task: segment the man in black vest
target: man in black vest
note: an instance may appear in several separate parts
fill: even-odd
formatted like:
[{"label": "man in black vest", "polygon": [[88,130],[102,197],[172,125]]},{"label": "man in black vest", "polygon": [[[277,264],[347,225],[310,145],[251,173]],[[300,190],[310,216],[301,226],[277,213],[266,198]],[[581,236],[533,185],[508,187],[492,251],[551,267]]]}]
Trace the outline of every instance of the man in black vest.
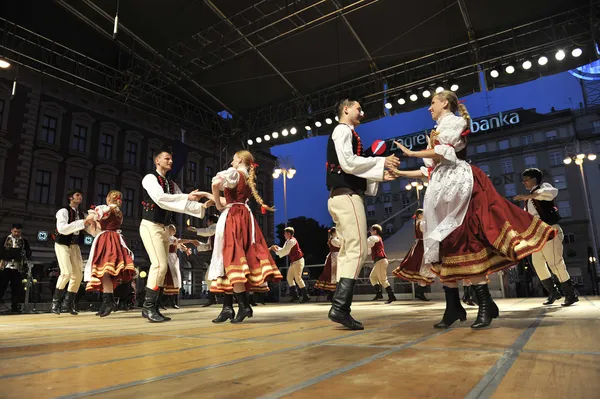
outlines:
[{"label": "man in black vest", "polygon": [[3,245],[0,249],[0,302],[2,301],[5,291],[9,284],[11,288],[11,313],[20,313],[19,304],[24,292],[22,280],[26,278],[28,270],[26,262],[31,257],[32,253],[28,241],[22,237],[22,224],[13,224],[11,230],[11,234],[2,241]]},{"label": "man in black vest", "polygon": [[343,243],[338,256],[337,283],[329,315],[330,320],[339,323],[352,330],[361,330],[365,328],[349,314],[356,278],[362,267],[368,253],[367,236],[367,225],[363,195],[376,195],[378,188],[378,182],[394,180],[394,176],[385,169],[396,168],[400,163],[399,159],[393,155],[386,157],[363,157],[363,147],[360,138],[354,129],[364,116],[361,106],[357,101],[345,99],[338,106],[339,125],[335,128],[329,139],[327,149],[326,181],[330,196],[328,202],[328,208],[338,232],[343,238]]},{"label": "man in black vest", "polygon": [[527,195],[518,195],[514,199],[526,201],[526,210],[531,214],[538,217],[543,221],[558,230],[557,237],[546,242],[541,251],[532,254],[532,262],[535,270],[543,285],[549,293],[548,300],[543,304],[550,305],[562,297],[555,285],[549,270],[556,276],[561,284],[565,296],[565,300],[562,306],[569,306],[579,301],[575,291],[563,258],[563,244],[564,234],[559,224],[560,216],[555,205],[554,200],[559,190],[548,183],[543,182],[543,173],[538,168],[530,168],[522,172],[523,184],[531,193]]},{"label": "man in black vest", "polygon": [[[54,294],[51,308],[51,312],[57,314],[63,312],[75,315],[79,314],[74,307],[74,302],[82,280],[83,264],[80,247],[85,236],[80,232],[93,222],[92,216],[87,216],[78,208],[83,200],[83,194],[81,190],[76,189],[68,192],[67,197],[69,203],[68,207],[60,209],[56,214],[56,230],[55,251],[60,270],[60,275],[58,278]],[[61,308],[60,301],[66,287],[67,290]]]},{"label": "man in black vest", "polygon": [[159,310],[160,298],[163,292],[168,268],[169,234],[166,227],[174,222],[174,212],[183,213],[200,218],[204,218],[206,207],[209,203],[202,204],[197,201],[211,194],[197,190],[185,195],[168,175],[173,165],[172,154],[166,150],[159,150],[154,154],[155,171],[146,175],[142,181],[144,193],[142,221],[140,227],[140,236],[150,260],[151,264],[146,285],[142,316],[153,322],[168,321],[172,319],[162,315]]}]

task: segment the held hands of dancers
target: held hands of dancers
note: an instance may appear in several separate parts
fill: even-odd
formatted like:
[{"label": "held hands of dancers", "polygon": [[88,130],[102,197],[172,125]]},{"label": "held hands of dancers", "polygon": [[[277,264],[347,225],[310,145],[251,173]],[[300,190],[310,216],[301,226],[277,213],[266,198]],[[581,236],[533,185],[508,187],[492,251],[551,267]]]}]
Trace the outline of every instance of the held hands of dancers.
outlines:
[{"label": "held hands of dancers", "polygon": [[210,193],[196,189],[188,194],[188,200],[191,201],[198,201],[203,198],[208,198],[209,196],[212,197]]}]

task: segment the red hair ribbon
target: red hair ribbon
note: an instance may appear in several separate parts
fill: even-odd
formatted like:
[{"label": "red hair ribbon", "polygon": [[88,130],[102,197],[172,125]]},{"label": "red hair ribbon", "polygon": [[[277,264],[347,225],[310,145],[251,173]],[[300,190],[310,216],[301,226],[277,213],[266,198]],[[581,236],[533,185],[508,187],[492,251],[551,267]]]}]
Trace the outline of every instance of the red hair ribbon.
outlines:
[{"label": "red hair ribbon", "polygon": [[121,197],[120,196],[116,196],[115,199],[117,201],[121,201]]},{"label": "red hair ribbon", "polygon": [[467,101],[465,100],[460,100],[458,102],[461,104],[463,104]]},{"label": "red hair ribbon", "polygon": [[412,219],[416,219],[416,214],[412,216]]},{"label": "red hair ribbon", "polygon": [[262,205],[261,208],[261,214],[264,214],[262,215],[266,214],[267,210],[265,205]]},{"label": "red hair ribbon", "polygon": [[256,163],[252,163],[252,167],[255,169],[256,169],[260,166]]},{"label": "red hair ribbon", "polygon": [[93,205],[90,206],[90,210],[91,208],[92,210],[96,208],[96,205],[91,204]]},{"label": "red hair ribbon", "polygon": [[464,130],[461,134],[461,136],[465,137],[469,135],[472,132],[468,129]]}]

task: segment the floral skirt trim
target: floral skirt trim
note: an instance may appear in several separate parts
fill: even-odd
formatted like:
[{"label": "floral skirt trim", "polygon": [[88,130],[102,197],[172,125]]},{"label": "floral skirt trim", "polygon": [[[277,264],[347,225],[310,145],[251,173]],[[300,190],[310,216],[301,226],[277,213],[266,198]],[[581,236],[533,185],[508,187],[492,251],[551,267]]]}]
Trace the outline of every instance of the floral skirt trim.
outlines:
[{"label": "floral skirt trim", "polygon": [[322,281],[320,280],[315,283],[314,288],[323,290],[328,291],[335,291],[336,289],[336,284],[325,281]]},{"label": "floral skirt trim", "polygon": [[420,283],[424,283],[429,285],[433,283],[435,279],[422,276],[420,273],[407,271],[407,270],[399,268],[395,268],[392,272],[395,276],[407,281]]},{"label": "floral skirt trim", "polygon": [[260,261],[260,268],[251,269],[247,263],[247,259],[244,257],[239,259],[239,264],[235,265],[230,265],[225,267],[226,276],[221,276],[211,282],[210,291],[216,293],[233,292],[233,285],[237,283],[245,283],[246,291],[259,292],[269,292],[267,281],[281,281],[283,278],[278,268],[267,259]]}]

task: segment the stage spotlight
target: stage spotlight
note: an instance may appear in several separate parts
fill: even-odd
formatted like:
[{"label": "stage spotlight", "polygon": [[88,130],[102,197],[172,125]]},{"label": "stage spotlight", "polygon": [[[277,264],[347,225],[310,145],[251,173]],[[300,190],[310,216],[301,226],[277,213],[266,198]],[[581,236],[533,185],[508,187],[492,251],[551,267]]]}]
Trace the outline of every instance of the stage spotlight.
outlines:
[{"label": "stage spotlight", "polygon": [[440,87],[437,87],[435,91],[436,93],[440,93],[440,92],[444,91],[444,88],[442,86],[438,86]]},{"label": "stage spotlight", "polygon": [[418,96],[415,94],[411,94],[409,98],[410,98],[411,102],[412,100],[413,102],[418,100]]},{"label": "stage spotlight", "polygon": [[273,132],[272,135],[273,139],[277,139],[279,137],[279,133],[277,132]]},{"label": "stage spotlight", "polygon": [[339,117],[337,116],[335,116],[335,119],[338,123],[339,121]]},{"label": "stage spotlight", "polygon": [[527,60],[522,63],[522,65],[523,69],[527,70],[531,68],[532,66],[532,65],[531,61]]},{"label": "stage spotlight", "polygon": [[450,89],[451,91],[456,92],[459,88],[458,84],[453,84]]},{"label": "stage spotlight", "polygon": [[429,98],[431,96],[431,92],[428,90],[424,90],[422,94],[424,98]]},{"label": "stage spotlight", "polygon": [[297,129],[294,127],[292,127],[290,131],[291,134],[294,135],[297,133]]},{"label": "stage spotlight", "polygon": [[0,57],[0,68],[5,69],[9,68],[11,64],[9,62],[4,59],[1,59]]},{"label": "stage spotlight", "polygon": [[566,55],[564,51],[559,49],[555,55],[556,60],[561,61],[564,59]]},{"label": "stage spotlight", "polygon": [[326,118],[325,122],[328,124],[328,125],[333,123],[331,122],[333,122],[331,118]]},{"label": "stage spotlight", "polygon": [[545,56],[541,56],[538,60],[538,64],[542,66],[546,65],[548,62],[548,58]]},{"label": "stage spotlight", "polygon": [[264,140],[267,141],[269,141],[271,137],[270,138],[270,134],[269,136],[268,134],[264,136]]},{"label": "stage spotlight", "polygon": [[573,57],[577,58],[578,57],[582,55],[582,49],[580,48],[574,48],[571,53]]},{"label": "stage spotlight", "polygon": [[390,102],[386,102],[385,104],[385,108],[389,109],[388,110],[392,108],[392,104]]},{"label": "stage spotlight", "polygon": [[253,145],[253,140],[252,139],[248,139],[247,143],[249,144],[247,145]]},{"label": "stage spotlight", "polygon": [[256,143],[261,143],[262,141],[263,140],[259,137],[256,138]]},{"label": "stage spotlight", "polygon": [[515,68],[511,65],[508,65],[505,69],[505,71],[509,74],[511,74],[515,72]]},{"label": "stage spotlight", "polygon": [[322,126],[322,123],[320,121],[316,121],[315,124],[316,127],[318,128]]},{"label": "stage spotlight", "polygon": [[499,72],[497,70],[493,69],[490,73],[490,76],[493,78],[497,78],[499,76]]},{"label": "stage spotlight", "polygon": [[311,130],[311,126],[307,125],[305,126],[305,130],[310,131]]},{"label": "stage spotlight", "polygon": [[286,129],[284,129],[282,132],[282,136],[286,137],[287,135],[288,137],[289,131]]},{"label": "stage spotlight", "polygon": [[403,105],[407,102],[402,98],[399,98],[397,101],[399,105]]}]

